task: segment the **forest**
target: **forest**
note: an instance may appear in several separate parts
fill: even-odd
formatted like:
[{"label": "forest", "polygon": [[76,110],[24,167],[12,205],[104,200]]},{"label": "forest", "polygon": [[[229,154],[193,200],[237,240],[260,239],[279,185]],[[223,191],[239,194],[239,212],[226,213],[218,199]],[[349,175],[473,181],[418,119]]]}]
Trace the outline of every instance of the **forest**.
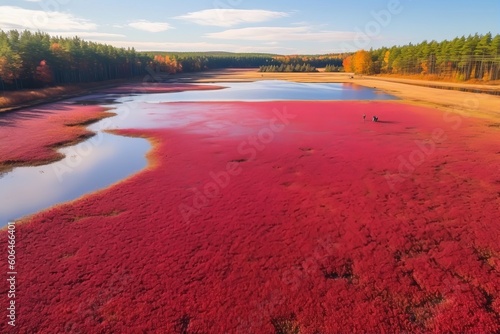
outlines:
[{"label": "forest", "polygon": [[346,72],[353,72],[361,74],[384,74],[407,75],[419,75],[428,78],[440,78],[460,81],[475,80],[489,81],[494,80],[500,80],[500,35],[493,36],[489,33],[484,35],[473,35],[458,37],[452,40],[446,40],[441,42],[433,41],[424,41],[416,45],[411,44],[400,46],[386,47],[369,51],[361,50],[345,58],[343,64]]},{"label": "forest", "polygon": [[52,36],[46,33],[14,30],[6,32],[0,30],[0,91],[44,87],[54,85],[76,84],[126,78],[160,72],[170,74],[227,68],[258,68],[264,65],[280,64],[275,55],[269,54],[247,54],[223,52],[179,52],[175,53],[159,52],[137,52],[132,48],[117,48],[109,45],[86,41],[77,37],[67,38]]},{"label": "forest", "polygon": [[342,60],[346,55],[341,54],[319,55],[293,55],[285,56],[269,54],[255,53],[206,52],[144,52],[154,60],[152,65],[154,70],[168,73],[193,72],[214,69],[237,68],[258,68],[262,71],[269,72],[315,72],[317,67],[327,67],[331,71],[337,71],[342,65]]},{"label": "forest", "polygon": [[318,72],[317,68],[325,68],[325,71],[330,72],[339,72],[342,68],[342,60],[348,55],[340,54],[329,54],[327,55],[300,55],[278,56],[273,57],[271,63],[260,67],[260,72]]},{"label": "forest", "polygon": [[473,80],[491,81],[500,79],[500,35],[492,36],[492,34],[462,36],[449,41],[426,41],[413,45],[386,47],[370,51],[360,50],[352,54],[300,55],[280,55],[260,53],[200,52],[138,52],[131,48],[125,49],[83,40],[77,37],[69,38],[54,36],[41,32],[20,31],[14,30],[6,32],[0,30],[0,91],[102,81],[144,75],[155,72],[170,74],[229,68],[256,68],[263,72],[314,72],[318,68],[325,68],[326,72],[346,71],[362,74],[379,74],[409,76],[423,76],[429,79],[437,78],[460,81]]},{"label": "forest", "polygon": [[108,45],[85,41],[77,37],[67,38],[52,36],[42,32],[36,32],[11,30],[7,32],[0,31],[0,90],[7,90],[42,87],[51,84],[65,85],[64,84],[100,81],[137,76],[145,73],[145,68],[150,61],[149,57],[139,54],[133,49],[116,48]]},{"label": "forest", "polygon": [[151,65],[153,71],[172,74],[184,72],[195,72],[213,69],[236,68],[258,68],[261,66],[280,64],[274,59],[275,55],[267,54],[216,52],[144,52],[146,56],[150,57],[153,61]]}]

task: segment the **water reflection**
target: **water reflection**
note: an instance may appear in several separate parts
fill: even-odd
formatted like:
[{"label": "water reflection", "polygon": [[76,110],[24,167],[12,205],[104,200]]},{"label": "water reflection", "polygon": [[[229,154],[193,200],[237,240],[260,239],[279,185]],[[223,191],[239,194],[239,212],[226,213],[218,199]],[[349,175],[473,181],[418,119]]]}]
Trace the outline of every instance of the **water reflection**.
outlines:
[{"label": "water reflection", "polygon": [[100,133],[99,135],[77,145],[58,150],[67,156],[62,160],[44,166],[15,168],[12,172],[5,174],[0,180],[0,226],[5,226],[7,222],[39,211],[59,203],[75,199],[83,195],[106,187],[125,178],[147,166],[146,154],[150,147],[149,143],[146,139],[125,137],[104,133]]},{"label": "water reflection", "polygon": [[176,93],[168,93],[148,95],[143,95],[135,101],[179,102],[212,101],[261,101],[284,100],[389,100],[396,99],[395,97],[376,90],[349,83],[300,83],[276,80],[261,81],[244,83],[226,83],[220,84],[227,89],[200,91],[187,91]]},{"label": "water reflection", "polygon": [[[198,104],[190,103],[188,107],[181,102],[212,102],[298,100],[324,101],[329,100],[385,100],[396,99],[395,97],[375,90],[350,83],[343,84],[339,83],[299,83],[284,81],[270,80],[264,81],[241,83],[223,83],[225,89],[215,90],[188,91],[173,93],[145,94],[133,96],[125,96],[117,99],[113,111],[119,115],[112,119],[114,128],[180,128],[195,123],[203,122],[205,130],[219,126],[224,117],[224,113],[235,112],[229,105],[226,109],[223,105]],[[244,119],[244,114],[240,124],[232,124],[230,131],[239,134],[245,132]],[[217,124],[214,123],[213,119],[218,119]],[[251,108],[249,105],[244,108]]]}]

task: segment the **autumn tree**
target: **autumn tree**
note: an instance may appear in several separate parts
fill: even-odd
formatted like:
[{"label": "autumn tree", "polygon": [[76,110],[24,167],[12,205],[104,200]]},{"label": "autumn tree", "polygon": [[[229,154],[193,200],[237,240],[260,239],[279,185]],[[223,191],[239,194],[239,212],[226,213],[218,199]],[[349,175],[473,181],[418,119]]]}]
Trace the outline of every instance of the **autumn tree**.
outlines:
[{"label": "autumn tree", "polygon": [[15,82],[19,77],[20,70],[22,65],[20,56],[13,51],[10,46],[6,38],[5,33],[2,37],[0,34],[0,79],[3,89],[3,83],[11,84]]},{"label": "autumn tree", "polygon": [[45,60],[42,60],[39,65],[36,69],[35,80],[36,80],[43,84],[49,84],[53,82],[53,75],[52,71],[50,67]]},{"label": "autumn tree", "polygon": [[357,51],[353,57],[352,66],[354,70],[355,73],[362,74],[366,74],[368,75],[373,73],[373,62],[370,53],[364,50],[359,50],[361,51]]},{"label": "autumn tree", "polygon": [[389,72],[390,64],[390,55],[391,53],[388,49],[384,54],[384,56],[382,64],[381,70],[386,73]]},{"label": "autumn tree", "polygon": [[342,64],[345,72],[354,72],[353,63],[353,57],[354,56],[350,55],[343,60]]}]

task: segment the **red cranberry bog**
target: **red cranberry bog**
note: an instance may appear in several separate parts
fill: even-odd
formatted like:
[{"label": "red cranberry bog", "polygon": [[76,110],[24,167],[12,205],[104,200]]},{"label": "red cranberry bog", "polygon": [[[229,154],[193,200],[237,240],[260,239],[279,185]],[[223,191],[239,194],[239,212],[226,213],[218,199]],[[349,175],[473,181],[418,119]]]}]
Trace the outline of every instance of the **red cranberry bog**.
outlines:
[{"label": "red cranberry bog", "polygon": [[[113,131],[120,135],[149,138],[155,145],[148,155],[148,168],[108,188],[59,205],[15,223],[16,259],[15,328],[3,318],[1,332],[177,333],[490,332],[500,332],[499,228],[500,224],[500,153],[498,128],[486,120],[395,101],[268,101],[246,102],[159,102],[154,109],[170,108],[167,114],[151,112],[159,123],[196,116],[179,126],[133,127]],[[54,104],[50,113],[38,113],[35,120],[2,118],[1,163],[46,161],[53,158],[52,146],[87,135],[83,126],[70,126],[101,115],[100,107],[76,106],[63,115]],[[9,287],[4,283],[1,288],[4,311],[8,306]],[[5,242],[10,236],[8,227],[0,235]],[[379,122],[371,122],[372,115],[379,116]]]}]

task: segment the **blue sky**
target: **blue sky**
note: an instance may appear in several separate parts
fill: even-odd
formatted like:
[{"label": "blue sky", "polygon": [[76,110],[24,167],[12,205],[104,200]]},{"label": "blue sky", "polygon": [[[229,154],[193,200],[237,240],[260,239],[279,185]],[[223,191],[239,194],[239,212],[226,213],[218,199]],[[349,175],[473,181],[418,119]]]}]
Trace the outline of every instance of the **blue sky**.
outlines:
[{"label": "blue sky", "polygon": [[291,0],[286,1],[256,0],[189,0],[179,1],[141,0],[1,0],[0,5],[0,29],[24,29],[45,31],[51,34],[70,36],[77,35],[85,39],[106,43],[121,47],[134,47],[138,50],[197,51],[264,52],[286,54],[315,54],[348,51],[365,48],[416,43],[426,40],[441,40],[477,33],[500,33],[500,0],[448,0],[444,1],[420,0],[311,0],[307,1]]}]

